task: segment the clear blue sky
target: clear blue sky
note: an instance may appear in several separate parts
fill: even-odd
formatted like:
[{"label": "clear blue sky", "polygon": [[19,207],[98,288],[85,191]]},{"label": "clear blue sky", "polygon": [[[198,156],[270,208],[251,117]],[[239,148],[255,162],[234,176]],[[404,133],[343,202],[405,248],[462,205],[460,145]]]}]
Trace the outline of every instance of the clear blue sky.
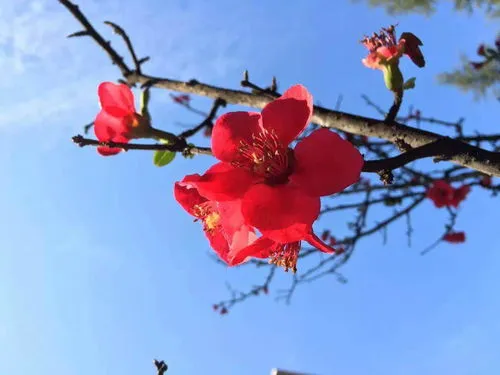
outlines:
[{"label": "clear blue sky", "polygon": [[[164,359],[170,366],[169,374],[265,375],[274,367],[320,374],[490,375],[500,373],[500,328],[498,202],[476,188],[465,203],[457,227],[467,232],[468,242],[463,246],[444,245],[423,258],[417,253],[436,238],[446,217],[426,202],[414,217],[414,248],[407,249],[403,223],[391,227],[389,244],[383,248],[379,235],[363,241],[352,260],[343,270],[350,282],[344,286],[328,278],[298,290],[291,306],[273,302],[273,295],[249,300],[223,318],[212,311],[211,304],[227,297],[225,281],[244,289],[264,276],[254,269],[225,269],[208,258],[209,249],[199,226],[173,201],[172,184],[185,174],[204,170],[213,160],[207,157],[181,160],[162,170],[152,166],[151,154],[131,152],[110,158],[99,157],[93,149],[78,149],[68,140],[98,113],[96,87],[100,81],[118,79],[118,72],[92,41],[83,38],[68,40],[63,36],[78,30],[78,24],[57,2],[46,0],[4,1],[0,8],[0,177],[0,375],[40,374],[109,375],[153,374],[152,358]],[[496,131],[499,105],[491,101],[473,102],[472,96],[436,84],[435,75],[456,65],[462,52],[474,52],[478,43],[491,40],[496,30],[494,22],[455,13],[445,6],[430,20],[419,16],[391,18],[381,10],[342,1],[305,1],[270,2],[161,0],[127,1],[119,0],[81,0],[80,6],[109,38],[115,38],[100,22],[111,19],[126,28],[140,53],[153,56],[145,70],[173,78],[198,80],[237,88],[245,68],[257,82],[268,82],[275,73],[283,89],[294,83],[304,83],[323,105],[334,106],[339,93],[344,95],[343,110],[374,115],[359,96],[365,94],[387,106],[391,99],[383,86],[381,74],[362,67],[363,48],[356,42],[365,34],[397,21],[401,31],[413,31],[424,41],[428,67],[422,71],[404,63],[408,76],[417,75],[417,89],[408,94],[404,112],[411,103],[425,114],[450,120],[467,117],[466,130]],[[154,91],[152,110],[156,127],[178,130],[174,122],[195,124],[199,119],[171,103],[168,92]],[[270,291],[286,286],[290,275],[281,275]],[[208,109],[211,101],[197,97],[194,104]],[[346,227],[341,219],[329,224],[332,229]]]}]

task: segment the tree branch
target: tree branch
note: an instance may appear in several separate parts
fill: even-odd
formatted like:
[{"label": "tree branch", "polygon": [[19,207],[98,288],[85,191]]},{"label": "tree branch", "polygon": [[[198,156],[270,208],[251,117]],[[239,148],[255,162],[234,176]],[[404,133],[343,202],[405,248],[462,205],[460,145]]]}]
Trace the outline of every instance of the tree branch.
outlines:
[{"label": "tree branch", "polygon": [[[165,78],[156,77],[131,71],[111,45],[100,36],[77,6],[68,0],[59,0],[81,24],[86,31],[80,36],[89,35],[107,53],[113,63],[117,65],[126,81],[131,85],[140,84],[147,86],[210,97],[214,99],[221,98],[228,103],[242,105],[261,109],[273,99],[273,95],[251,93],[223,88],[201,83],[194,79],[186,82]],[[328,109],[318,106],[314,106],[313,122],[325,127],[333,128],[354,134],[376,137],[387,140],[393,143],[402,142],[414,148],[420,147],[444,138],[438,134],[414,128],[395,122],[389,124],[381,120]],[[458,140],[454,140],[449,142],[449,147],[461,150],[448,160],[457,164],[471,168],[490,175],[500,176],[500,153],[492,152],[466,144]]]}]

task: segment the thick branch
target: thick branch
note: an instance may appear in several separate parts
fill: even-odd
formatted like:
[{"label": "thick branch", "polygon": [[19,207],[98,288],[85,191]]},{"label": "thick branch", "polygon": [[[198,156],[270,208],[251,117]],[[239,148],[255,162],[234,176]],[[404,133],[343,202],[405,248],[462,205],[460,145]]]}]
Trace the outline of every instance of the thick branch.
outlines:
[{"label": "thick branch", "polygon": [[[114,64],[118,66],[127,82],[131,85],[138,84],[204,96],[215,99],[220,98],[231,104],[235,104],[258,108],[262,108],[273,99],[271,95],[258,94],[228,89],[201,83],[195,80],[191,80],[187,82],[152,76],[131,71],[112,47],[97,32],[76,5],[67,0],[59,0],[83,26],[87,35],[93,38],[100,47],[104,49]],[[337,129],[355,134],[376,137],[395,143],[402,142],[414,148],[419,147],[443,138],[440,134],[414,128],[395,122],[389,124],[381,120],[327,109],[319,106],[314,106],[314,113],[312,121],[322,126]],[[500,176],[500,153],[492,152],[466,144],[458,140],[454,140],[448,145],[452,148],[456,148],[461,151],[455,155],[449,160],[457,164],[471,168],[490,175]]]}]

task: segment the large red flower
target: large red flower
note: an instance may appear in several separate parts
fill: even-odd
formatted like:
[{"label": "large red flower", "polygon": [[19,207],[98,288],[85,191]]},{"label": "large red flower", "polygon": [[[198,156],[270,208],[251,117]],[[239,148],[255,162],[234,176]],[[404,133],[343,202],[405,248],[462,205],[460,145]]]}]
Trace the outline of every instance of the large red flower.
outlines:
[{"label": "large red flower", "polygon": [[425,67],[425,60],[420,48],[422,44],[421,40],[413,34],[408,32],[402,33],[399,40],[396,39],[395,26],[393,25],[387,28],[382,28],[379,34],[375,33],[370,37],[366,37],[360,42],[367,48],[369,52],[368,56],[362,60],[363,64],[370,68],[384,70],[387,65],[392,64],[397,64],[400,57],[404,54],[408,56],[418,67]]},{"label": "large red flower", "polygon": [[[98,140],[102,142],[108,142],[110,141],[122,143],[127,143],[137,135],[137,129],[146,122],[135,110],[133,93],[127,85],[123,84],[115,84],[111,82],[102,82],[98,88],[98,93],[101,110],[98,114],[94,122],[94,131]],[[101,155],[106,156],[114,155],[122,151],[122,149],[101,146],[96,149]]]},{"label": "large red flower", "polygon": [[[246,259],[238,258],[238,263],[234,263],[235,252],[246,247],[258,238],[253,228],[245,224],[241,211],[241,200],[220,202],[209,200],[201,195],[197,185],[202,178],[199,174],[187,175],[182,181],[175,183],[174,188],[174,194],[175,198],[186,211],[197,219],[202,221],[205,234],[214,250],[221,259],[230,265],[236,265],[245,261]],[[258,256],[257,253],[252,256]]]},{"label": "large red flower", "polygon": [[281,97],[268,104],[261,113],[249,112],[232,112],[219,117],[214,126],[212,136],[212,149],[214,156],[221,161],[215,168],[204,176],[203,195],[210,199],[242,199],[242,212],[248,224],[257,228],[266,237],[279,243],[289,243],[306,239],[312,231],[312,223],[318,218],[320,207],[320,196],[330,195],[338,192],[358,181],[364,161],[357,149],[338,135],[325,128],[317,130],[297,144],[293,151],[288,145],[307,127],[312,115],[312,97],[305,87],[297,85],[287,90]]},{"label": "large red flower", "polygon": [[433,184],[427,191],[427,197],[431,199],[437,208],[446,207],[451,207],[449,206],[457,207],[467,196],[470,191],[470,186],[464,185],[459,188],[454,188],[447,182],[443,180],[436,180]]},{"label": "large red flower", "polygon": [[[238,183],[237,174],[242,170],[232,168],[230,164],[220,163],[213,166],[203,175],[188,175],[182,181],[175,184],[174,191],[175,198],[187,212],[203,222],[203,229],[213,249],[222,260],[231,267],[243,263],[252,257],[261,258],[270,258],[270,262],[287,270],[297,271],[296,265],[302,241],[276,241],[264,235],[258,238],[253,227],[246,224],[241,210],[242,204],[241,199],[227,200],[228,196],[221,192],[223,187],[228,188],[223,183]],[[326,253],[332,253],[336,250],[324,244],[310,229],[302,238]],[[234,179],[226,178],[216,179],[225,173],[232,173]],[[223,201],[210,200],[202,195],[208,191],[211,196]],[[237,190],[241,185],[234,185],[233,189]],[[214,190],[207,190],[208,186]]]}]

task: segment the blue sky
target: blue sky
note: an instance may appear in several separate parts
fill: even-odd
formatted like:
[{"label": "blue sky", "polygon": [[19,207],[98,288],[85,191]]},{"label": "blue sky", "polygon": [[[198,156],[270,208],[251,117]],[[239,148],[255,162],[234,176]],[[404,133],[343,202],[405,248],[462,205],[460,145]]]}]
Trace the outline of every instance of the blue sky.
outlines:
[{"label": "blue sky", "polygon": [[[172,184],[185,174],[202,171],[214,161],[207,157],[178,161],[161,170],[152,165],[151,154],[130,152],[111,158],[100,158],[93,149],[78,149],[68,140],[98,113],[96,87],[100,81],[118,79],[118,72],[91,40],[63,38],[78,29],[77,23],[57,2],[46,0],[18,0],[4,3],[0,10],[0,92],[0,174],[2,178],[0,201],[0,375],[48,374],[153,374],[152,358],[165,359],[172,374],[265,375],[274,367],[319,374],[424,374],[487,375],[500,372],[500,359],[494,350],[500,346],[499,247],[495,209],[498,202],[475,188],[463,206],[457,228],[467,230],[468,242],[462,246],[443,245],[424,258],[417,254],[439,234],[446,216],[426,202],[413,217],[415,233],[412,249],[407,249],[404,224],[393,225],[387,247],[377,235],[363,241],[343,273],[350,280],[346,286],[327,278],[298,289],[290,307],[273,301],[273,292],[289,283],[289,274],[280,274],[268,297],[256,298],[236,307],[224,318],[211,311],[211,304],[227,297],[225,282],[244,289],[266,276],[251,268],[226,269],[212,262],[201,228],[173,201]],[[295,0],[283,3],[258,0],[251,2],[146,0],[139,2],[81,0],[81,8],[108,38],[115,38],[100,22],[110,19],[128,29],[139,53],[152,55],[146,72],[179,79],[192,79],[237,88],[244,69],[249,69],[252,80],[266,83],[276,74],[282,88],[302,82],[324,106],[334,106],[339,94],[344,95],[343,110],[375,116],[359,96],[364,93],[381,104],[389,105],[390,95],[384,89],[381,75],[360,65],[365,50],[356,42],[365,34],[397,21],[401,31],[413,31],[424,41],[428,67],[420,71],[405,62],[406,76],[417,75],[417,88],[407,95],[404,112],[411,103],[426,115],[452,120],[466,116],[466,130],[494,131],[499,105],[489,100],[477,102],[451,87],[437,85],[435,75],[458,64],[460,53],[473,53],[478,43],[491,40],[497,25],[477,15],[458,14],[443,6],[432,19],[418,16],[391,18],[381,10],[344,2]],[[200,119],[171,103],[168,92],[154,91],[151,110],[156,127],[177,130],[175,122],[195,123]],[[323,224],[341,233],[346,224],[342,217]],[[209,108],[210,100],[196,97],[194,105]]]}]

